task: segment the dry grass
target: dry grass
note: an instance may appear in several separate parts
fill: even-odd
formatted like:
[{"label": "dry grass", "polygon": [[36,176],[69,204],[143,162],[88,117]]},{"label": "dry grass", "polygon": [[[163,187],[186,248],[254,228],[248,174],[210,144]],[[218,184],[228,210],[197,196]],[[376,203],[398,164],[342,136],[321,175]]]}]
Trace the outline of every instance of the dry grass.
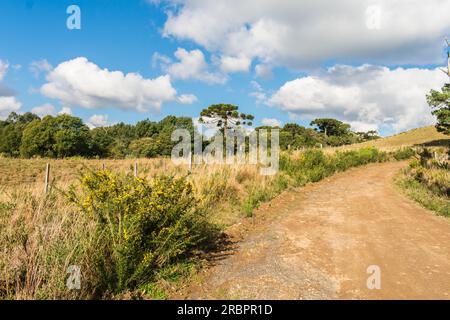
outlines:
[{"label": "dry grass", "polygon": [[[250,165],[231,166],[225,165],[198,165],[189,170],[187,165],[176,166],[168,158],[146,159],[104,160],[68,159],[63,160],[43,159],[35,159],[29,160],[0,158],[0,244],[0,295],[18,299],[25,298],[63,298],[90,297],[92,288],[84,288],[80,295],[65,289],[66,269],[69,264],[80,264],[84,266],[84,277],[95,277],[90,271],[90,258],[96,253],[88,251],[93,247],[91,241],[92,222],[68,203],[60,193],[53,189],[50,195],[44,195],[44,179],[46,163],[50,163],[52,186],[65,191],[70,185],[78,183],[77,177],[86,170],[105,168],[114,172],[132,172],[136,161],[140,177],[151,178],[161,174],[187,177],[194,187],[196,198],[207,208],[211,222],[223,228],[239,222],[243,217],[251,215],[251,210],[260,203],[269,200],[278,194],[288,186],[296,185],[292,180],[295,176],[289,176],[282,172],[274,176],[264,176],[260,175],[258,166]],[[376,145],[381,148],[397,148],[404,145],[414,145],[444,138],[429,127],[377,141]],[[299,160],[300,153],[290,154],[293,159]],[[25,273],[25,278],[18,280],[14,277]],[[368,144],[361,144],[351,149],[359,148]],[[335,148],[332,152],[341,149]]]},{"label": "dry grass", "polygon": [[205,202],[212,207],[212,221],[223,226],[227,226],[239,221],[242,217],[242,213],[238,204],[248,196],[249,191],[256,186],[263,188],[275,178],[260,175],[258,166],[251,165],[230,166],[226,165],[194,165],[191,171],[187,165],[174,165],[169,158],[145,159],[105,160],[69,159],[62,160],[46,159],[18,159],[0,158],[0,201],[8,201],[13,194],[28,193],[36,197],[42,196],[44,188],[44,180],[46,163],[51,164],[51,174],[50,179],[54,188],[65,190],[72,184],[77,184],[79,175],[88,170],[100,169],[104,164],[106,169],[116,172],[133,172],[135,163],[138,163],[139,176],[149,178],[162,174],[178,176],[188,176],[188,180],[192,182],[198,198]]},{"label": "dry grass", "polygon": [[438,146],[438,145],[445,146],[450,146],[450,137],[438,132],[434,126],[423,127],[414,129],[388,137],[380,139],[352,145],[335,148],[328,148],[327,151],[346,150],[354,150],[366,147],[374,147],[380,150],[389,152],[400,148],[417,146],[421,145]]}]

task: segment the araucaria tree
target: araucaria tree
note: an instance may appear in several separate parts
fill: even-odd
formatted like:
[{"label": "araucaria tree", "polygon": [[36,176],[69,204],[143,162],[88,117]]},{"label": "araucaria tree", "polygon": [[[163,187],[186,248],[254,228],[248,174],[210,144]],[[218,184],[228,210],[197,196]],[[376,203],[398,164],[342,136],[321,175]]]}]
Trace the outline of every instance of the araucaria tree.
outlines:
[{"label": "araucaria tree", "polygon": [[433,108],[432,114],[436,116],[437,120],[436,127],[438,131],[448,135],[450,135],[450,84],[448,83],[443,86],[442,91],[431,90],[430,94],[427,97],[428,104]]},{"label": "araucaria tree", "polygon": [[243,126],[252,126],[252,121],[254,120],[254,116],[250,114],[239,113],[237,106],[230,104],[214,104],[205,109],[201,111],[200,115],[199,122],[209,125],[213,125],[217,127],[222,131],[224,131],[238,127]]}]

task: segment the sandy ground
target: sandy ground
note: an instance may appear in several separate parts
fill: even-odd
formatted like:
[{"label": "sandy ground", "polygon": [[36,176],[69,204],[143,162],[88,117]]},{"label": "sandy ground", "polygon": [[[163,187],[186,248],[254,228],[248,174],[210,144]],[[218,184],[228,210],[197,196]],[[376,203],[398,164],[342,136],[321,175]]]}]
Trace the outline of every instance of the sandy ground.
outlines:
[{"label": "sandy ground", "polygon": [[[393,178],[405,163],[385,163],[366,166],[335,175],[329,179],[283,194],[259,210],[254,219],[250,219],[229,232],[236,243],[235,247],[219,254],[211,267],[205,269],[198,280],[183,294],[183,298],[196,299],[396,299],[450,299],[450,220],[434,215],[403,196],[393,184]],[[376,275],[367,272],[368,266],[379,266],[380,289],[368,289],[367,279]]]}]

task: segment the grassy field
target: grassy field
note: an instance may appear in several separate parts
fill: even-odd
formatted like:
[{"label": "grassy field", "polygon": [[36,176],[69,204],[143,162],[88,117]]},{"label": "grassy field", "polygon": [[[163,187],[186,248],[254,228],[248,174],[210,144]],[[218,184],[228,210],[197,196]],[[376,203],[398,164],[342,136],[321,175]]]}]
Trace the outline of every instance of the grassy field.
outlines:
[{"label": "grassy field", "polygon": [[[132,297],[163,298],[198,267],[200,243],[184,238],[183,233],[195,233],[204,238],[220,237],[222,231],[250,216],[255,208],[289,188],[300,187],[308,183],[319,181],[335,173],[368,163],[405,159],[411,155],[408,150],[389,154],[385,152],[359,145],[359,149],[310,150],[281,154],[280,171],[274,176],[260,176],[258,166],[198,165],[189,170],[187,166],[176,166],[168,159],[89,160],[76,158],[60,160],[0,158],[0,294],[0,298],[30,299],[79,298],[128,298]],[[402,146],[419,144],[443,139],[430,128],[422,128],[400,135],[377,141],[377,145],[392,150]],[[74,263],[82,266],[85,285],[81,291],[68,291],[65,286],[68,266]],[[132,271],[134,278],[148,261],[152,261],[151,275],[143,284],[141,278],[131,285],[123,282],[123,276]],[[136,239],[147,238],[149,248],[143,251],[139,246],[123,257],[124,251],[131,249],[135,243],[130,233],[134,229]],[[51,165],[51,188],[49,194],[44,194],[44,179],[46,163]],[[138,164],[138,180],[133,177],[134,163]],[[164,247],[169,239],[179,239],[170,247]],[[66,196],[73,185],[75,197]],[[145,231],[151,226],[144,227],[150,220],[152,231]],[[180,216],[168,222],[168,216]],[[113,222],[108,219],[117,215]],[[145,217],[149,215],[154,217],[149,220]],[[203,224],[212,226],[199,228]],[[171,180],[171,176],[181,180]]]},{"label": "grassy field", "polygon": [[384,151],[391,151],[402,147],[427,146],[450,146],[450,137],[438,132],[434,126],[423,127],[414,129],[381,139],[355,144],[348,146],[344,146],[336,148],[332,148],[332,150],[352,150],[367,147],[374,147]]}]

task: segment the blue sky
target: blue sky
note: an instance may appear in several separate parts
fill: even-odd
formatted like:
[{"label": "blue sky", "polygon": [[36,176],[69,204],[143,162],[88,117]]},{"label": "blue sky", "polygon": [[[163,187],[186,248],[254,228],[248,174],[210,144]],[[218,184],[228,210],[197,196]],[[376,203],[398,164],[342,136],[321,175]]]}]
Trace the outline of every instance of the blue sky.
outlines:
[{"label": "blue sky", "polygon": [[[56,114],[63,108],[92,124],[123,122],[132,123],[145,118],[158,120],[167,115],[197,117],[202,108],[211,104],[224,102],[238,105],[242,111],[256,115],[256,124],[296,122],[304,125],[316,117],[335,117],[351,123],[355,129],[378,129],[383,135],[434,122],[424,105],[424,94],[431,88],[439,88],[447,78],[436,68],[445,64],[444,36],[449,34],[450,24],[440,12],[449,12],[447,3],[438,0],[429,2],[425,11],[419,0],[415,8],[391,7],[387,1],[370,2],[345,0],[340,5],[348,10],[329,5],[322,11],[316,1],[280,1],[268,1],[261,5],[253,1],[235,2],[232,10],[221,0],[216,2],[187,0],[174,3],[170,1],[153,2],[141,0],[58,0],[0,0],[0,72],[0,116],[4,117],[9,111],[25,112],[31,110]],[[66,27],[67,7],[74,4],[81,8],[81,30],[70,30]],[[373,25],[369,20],[373,12],[371,4],[380,2],[381,18]],[[421,11],[434,12],[438,15],[433,22],[420,22]],[[396,10],[404,13],[402,21],[393,20]],[[335,25],[323,30],[324,21],[335,21]],[[169,77],[159,82],[165,89],[150,81],[161,77]],[[127,74],[140,74],[139,80],[128,79]],[[133,101],[141,101],[142,107],[134,107]],[[114,75],[112,71],[121,71],[124,77]],[[190,98],[181,104],[182,95]],[[353,25],[347,21],[357,21],[362,20]]]}]

